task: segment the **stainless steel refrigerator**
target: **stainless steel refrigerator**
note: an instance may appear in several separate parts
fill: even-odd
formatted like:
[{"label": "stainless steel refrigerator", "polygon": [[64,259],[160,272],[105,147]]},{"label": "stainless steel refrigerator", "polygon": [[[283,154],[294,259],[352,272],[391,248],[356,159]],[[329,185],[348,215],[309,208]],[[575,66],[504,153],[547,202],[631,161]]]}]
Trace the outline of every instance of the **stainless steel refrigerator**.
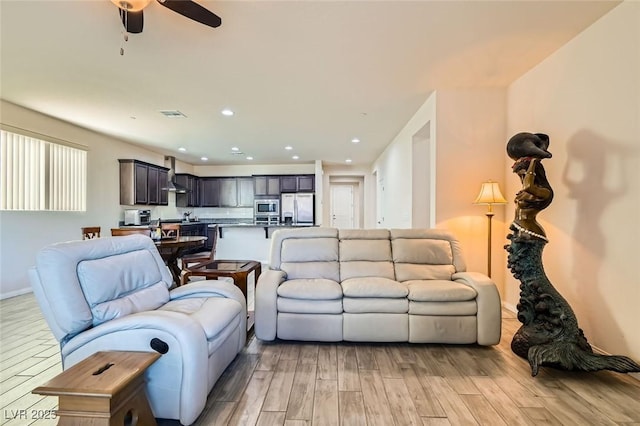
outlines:
[{"label": "stainless steel refrigerator", "polygon": [[290,194],[282,194],[280,206],[281,214],[281,220],[283,224],[300,225],[314,225],[314,193],[292,193]]}]

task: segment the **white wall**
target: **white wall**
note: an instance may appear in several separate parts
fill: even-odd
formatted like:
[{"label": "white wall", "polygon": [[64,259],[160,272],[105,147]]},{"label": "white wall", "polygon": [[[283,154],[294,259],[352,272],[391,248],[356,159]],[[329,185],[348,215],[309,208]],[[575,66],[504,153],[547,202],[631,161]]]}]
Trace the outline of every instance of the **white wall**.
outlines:
[{"label": "white wall", "polygon": [[[410,228],[412,223],[412,145],[414,136],[428,124],[432,164],[421,165],[431,169],[434,200],[431,207],[434,211],[436,227],[450,230],[458,237],[465,251],[468,269],[485,273],[487,268],[487,231],[486,206],[476,206],[472,204],[477,196],[482,182],[491,179],[500,183],[504,189],[506,91],[492,89],[441,90],[430,97],[376,161],[374,168],[385,180],[385,198],[382,202],[386,217],[384,227]],[[492,245],[492,259],[493,279],[501,289],[506,269],[506,255],[502,248],[505,242],[504,220],[504,208],[496,207]]]},{"label": "white wall", "polygon": [[[545,270],[552,283],[570,303],[590,343],[608,352],[627,355],[640,361],[640,311],[637,306],[640,301],[640,258],[638,246],[640,237],[640,104],[640,2],[625,1],[513,84],[508,91],[508,135],[522,131],[541,132],[550,134],[550,150],[554,157],[543,162],[555,194],[553,204],[538,216],[550,239],[544,253]],[[515,305],[519,296],[518,282],[510,277],[507,282],[506,301]],[[513,194],[519,189],[519,181],[506,166],[508,193]]]}]

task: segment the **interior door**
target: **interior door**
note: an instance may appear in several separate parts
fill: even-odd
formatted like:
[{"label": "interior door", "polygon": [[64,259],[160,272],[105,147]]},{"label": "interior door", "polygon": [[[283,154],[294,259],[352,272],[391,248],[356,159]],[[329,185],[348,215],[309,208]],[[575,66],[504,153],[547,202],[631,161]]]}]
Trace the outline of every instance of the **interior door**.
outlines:
[{"label": "interior door", "polygon": [[355,210],[354,195],[355,197],[354,185],[350,184],[332,184],[330,191],[331,213],[331,227],[346,229],[351,229],[355,227]]}]

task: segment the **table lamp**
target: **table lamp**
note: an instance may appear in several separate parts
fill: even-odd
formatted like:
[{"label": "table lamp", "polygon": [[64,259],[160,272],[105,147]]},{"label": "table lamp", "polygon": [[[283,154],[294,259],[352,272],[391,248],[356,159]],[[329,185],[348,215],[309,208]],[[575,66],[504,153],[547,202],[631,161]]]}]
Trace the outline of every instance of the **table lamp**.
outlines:
[{"label": "table lamp", "polygon": [[481,189],[479,194],[473,204],[484,205],[488,205],[488,210],[486,213],[488,220],[488,246],[487,275],[491,278],[491,236],[492,230],[491,226],[494,213],[492,207],[493,204],[503,205],[507,203],[507,201],[503,196],[500,190],[498,182],[489,181],[482,183]]}]

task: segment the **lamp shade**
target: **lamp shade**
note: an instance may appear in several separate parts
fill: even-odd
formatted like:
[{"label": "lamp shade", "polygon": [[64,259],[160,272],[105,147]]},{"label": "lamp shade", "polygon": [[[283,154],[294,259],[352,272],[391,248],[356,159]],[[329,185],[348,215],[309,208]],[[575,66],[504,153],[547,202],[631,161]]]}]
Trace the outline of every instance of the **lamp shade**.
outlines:
[{"label": "lamp shade", "polygon": [[129,12],[137,12],[142,10],[153,0],[111,0],[112,4],[113,3],[121,9],[125,10]]},{"label": "lamp shade", "polygon": [[498,182],[488,181],[483,183],[479,194],[473,204],[489,205],[496,204],[506,204],[507,200],[503,196],[499,187]]}]

